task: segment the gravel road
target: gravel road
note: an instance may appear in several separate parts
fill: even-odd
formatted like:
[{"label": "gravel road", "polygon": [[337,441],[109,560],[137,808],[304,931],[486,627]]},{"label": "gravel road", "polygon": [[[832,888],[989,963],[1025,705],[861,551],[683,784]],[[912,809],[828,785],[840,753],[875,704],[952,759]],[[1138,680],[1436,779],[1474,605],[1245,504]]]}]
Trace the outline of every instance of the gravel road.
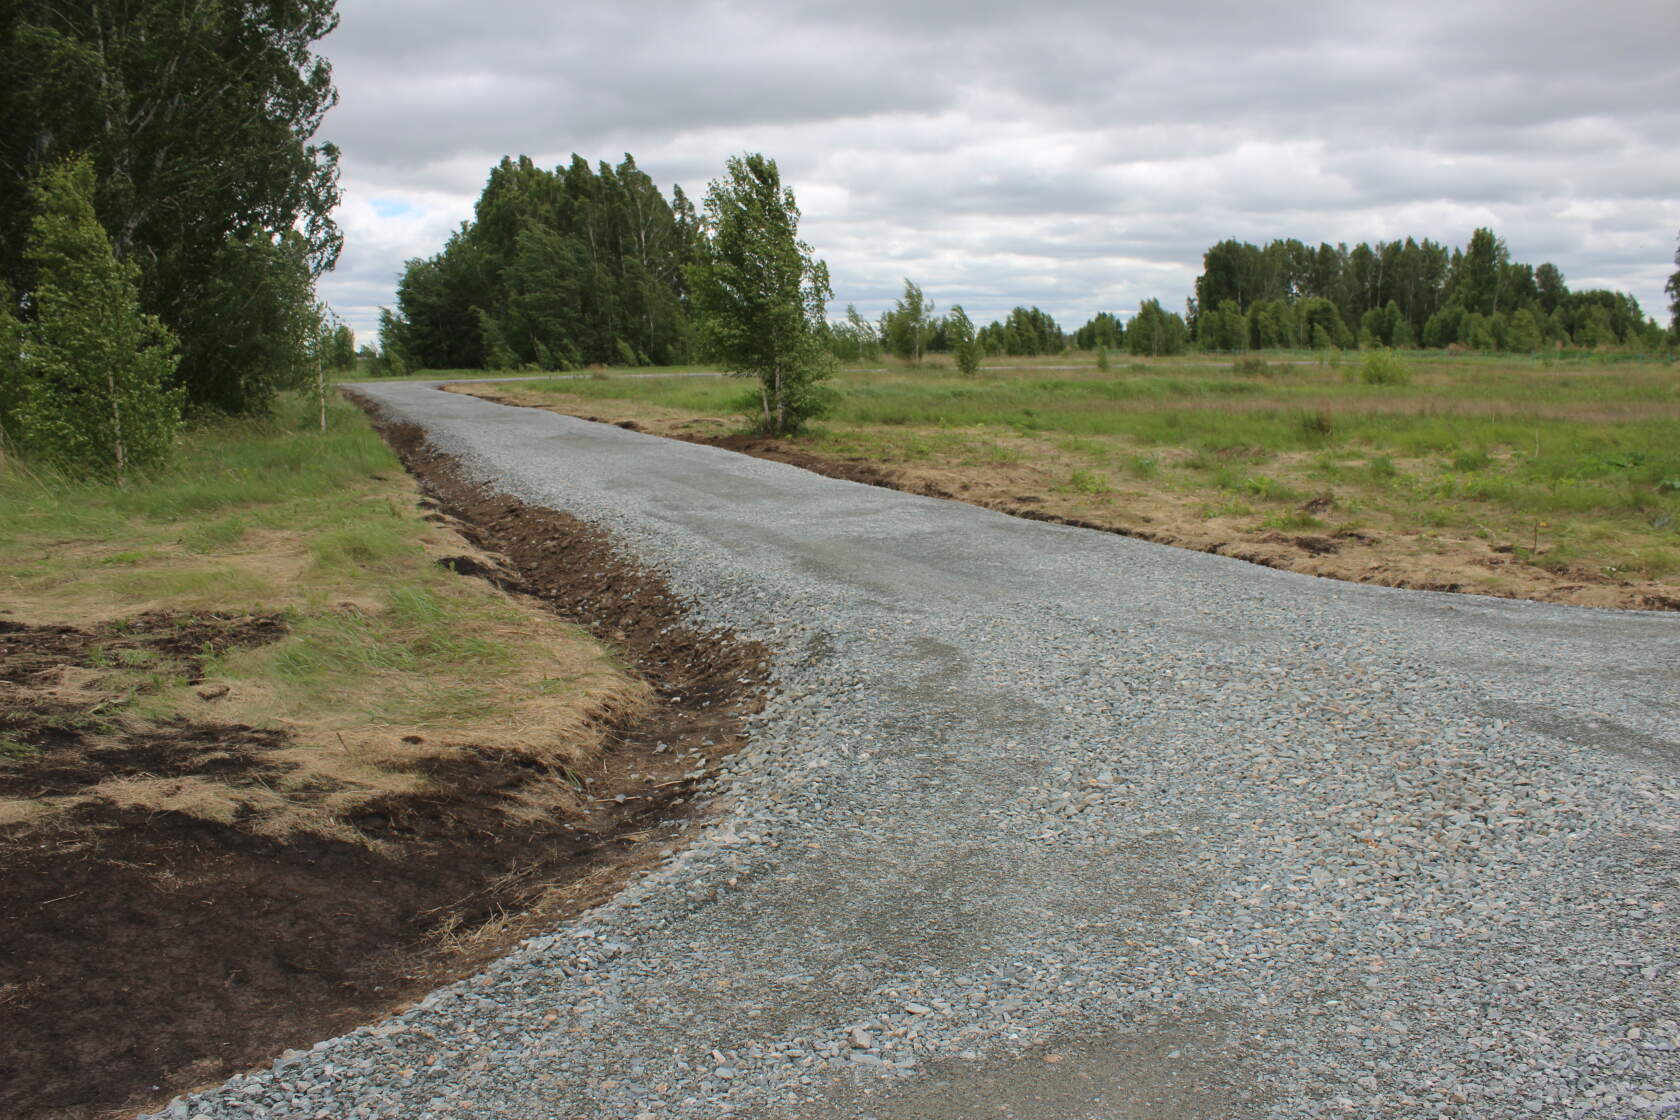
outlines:
[{"label": "gravel road", "polygon": [[406,1012],[169,1107],[169,1118],[777,1118],[1578,1117],[1680,1116],[1680,618],[1349,585],[821,477],[779,464],[403,383],[362,390],[509,493],[598,522],[666,576],[704,622],[729,625],[775,649],[777,693],[716,785],[721,811],[692,845],[608,905]]}]

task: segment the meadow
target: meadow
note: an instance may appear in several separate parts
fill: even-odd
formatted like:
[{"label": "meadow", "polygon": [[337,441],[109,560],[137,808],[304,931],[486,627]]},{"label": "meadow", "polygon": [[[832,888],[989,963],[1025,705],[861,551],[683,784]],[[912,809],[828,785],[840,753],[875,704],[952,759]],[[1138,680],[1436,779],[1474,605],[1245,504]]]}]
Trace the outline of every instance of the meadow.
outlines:
[{"label": "meadow", "polygon": [[[1080,354],[1040,359],[996,359],[968,378],[936,358],[918,366],[892,361],[839,373],[830,414],[791,443],[814,456],[875,463],[901,476],[895,484],[1003,508],[1028,506],[1038,513],[1341,578],[1608,605],[1661,606],[1680,589],[1680,370],[1670,361],[1613,356],[1497,357],[1429,351],[1393,355],[1296,353],[1136,360]],[[694,438],[744,428],[751,405],[748,385],[728,379],[597,374],[500,386],[490,392]]]}]

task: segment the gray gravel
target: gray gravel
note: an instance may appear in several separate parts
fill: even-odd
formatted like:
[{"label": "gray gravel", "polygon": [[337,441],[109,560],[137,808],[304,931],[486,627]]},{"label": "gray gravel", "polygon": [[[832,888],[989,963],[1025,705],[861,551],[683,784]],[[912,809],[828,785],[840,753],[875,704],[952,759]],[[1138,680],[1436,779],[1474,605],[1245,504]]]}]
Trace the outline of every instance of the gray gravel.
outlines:
[{"label": "gray gravel", "polygon": [[695,842],[611,903],[389,1021],[355,1031],[169,1107],[168,1118],[1031,1117],[1615,1117],[1680,1115],[1680,940],[1673,917],[1680,852],[1680,618],[1353,586],[823,478],[787,466],[404,384],[365,390],[512,494],[596,521],[667,576],[703,623],[733,626],[776,650],[776,695],[715,785],[718,812]]}]

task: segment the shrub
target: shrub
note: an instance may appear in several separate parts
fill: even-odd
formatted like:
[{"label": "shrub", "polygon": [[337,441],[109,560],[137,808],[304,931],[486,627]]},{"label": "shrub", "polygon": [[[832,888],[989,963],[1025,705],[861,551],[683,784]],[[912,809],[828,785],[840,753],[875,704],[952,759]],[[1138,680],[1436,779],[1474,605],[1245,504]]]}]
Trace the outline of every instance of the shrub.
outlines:
[{"label": "shrub", "polygon": [[1363,358],[1360,368],[1360,379],[1365,385],[1400,386],[1410,384],[1413,375],[1410,366],[1391,351],[1381,350],[1369,353]]}]

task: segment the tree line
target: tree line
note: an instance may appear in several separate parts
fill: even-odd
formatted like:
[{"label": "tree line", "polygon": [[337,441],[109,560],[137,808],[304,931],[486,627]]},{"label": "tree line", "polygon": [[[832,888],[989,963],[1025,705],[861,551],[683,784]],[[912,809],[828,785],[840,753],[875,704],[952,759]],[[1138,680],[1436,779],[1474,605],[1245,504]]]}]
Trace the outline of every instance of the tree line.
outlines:
[{"label": "tree line", "polygon": [[[1230,239],[1209,247],[1183,314],[1165,309],[1157,299],[1144,300],[1129,321],[1102,311],[1070,334],[1039,308],[1016,307],[1008,316],[972,333],[984,357],[1053,354],[1068,348],[1149,356],[1197,350],[1228,352],[1277,348],[1451,348],[1528,353],[1555,347],[1636,347],[1661,350],[1680,334],[1680,270],[1667,282],[1673,324],[1667,330],[1644,315],[1632,294],[1599,289],[1572,291],[1555,264],[1532,266],[1512,260],[1505,242],[1486,228],[1475,230],[1464,250],[1450,249],[1426,239],[1311,247],[1297,240],[1276,240],[1263,247]],[[906,279],[904,294],[872,324],[849,305],[845,319],[831,325],[832,349],[841,360],[868,360],[887,353],[913,361],[926,353],[956,352],[967,317],[959,305],[941,318],[918,286]]]},{"label": "tree line", "polygon": [[343,241],[331,214],[338,201],[338,150],[312,138],[337,97],[328,63],[311,46],[337,26],[334,0],[156,0],[143,4],[95,5],[12,0],[0,12],[0,217],[0,440],[82,471],[115,475],[165,456],[183,416],[263,412],[281,389],[303,382],[319,357],[355,351],[347,327],[328,325],[314,295],[314,280],[336,262]]},{"label": "tree line", "polygon": [[1187,337],[1206,350],[1239,350],[1278,347],[1458,347],[1487,351],[1532,352],[1546,347],[1664,346],[1665,329],[1645,317],[1632,294],[1598,289],[1571,292],[1560,269],[1549,262],[1534,266],[1513,260],[1506,243],[1490,229],[1478,228],[1463,249],[1451,249],[1424,238],[1311,247],[1297,240],[1275,240],[1263,247],[1230,239],[1208,248],[1185,315]]},{"label": "tree line", "polygon": [[534,368],[558,371],[595,363],[626,366],[680,364],[694,357],[699,340],[690,303],[686,269],[694,262],[702,221],[679,185],[668,200],[628,153],[616,167],[603,161],[595,168],[576,154],[568,165],[547,171],[525,156],[503,159],[491,172],[470,221],[464,222],[435,256],[408,260],[397,287],[396,310],[382,313],[379,338],[387,362],[398,368]]}]

